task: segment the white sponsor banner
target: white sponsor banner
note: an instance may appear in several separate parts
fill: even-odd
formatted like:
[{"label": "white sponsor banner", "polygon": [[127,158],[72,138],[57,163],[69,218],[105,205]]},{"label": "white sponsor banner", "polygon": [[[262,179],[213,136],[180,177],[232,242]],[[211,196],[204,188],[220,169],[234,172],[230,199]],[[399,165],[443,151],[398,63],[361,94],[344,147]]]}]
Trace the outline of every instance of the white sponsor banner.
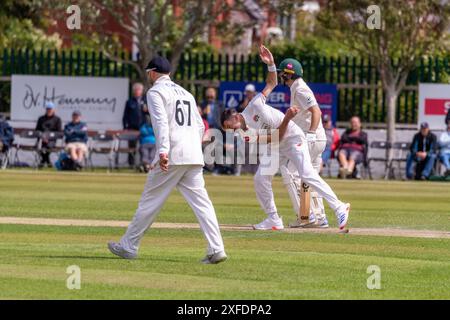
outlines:
[{"label": "white sponsor banner", "polygon": [[82,121],[87,122],[89,129],[121,129],[123,112],[128,95],[129,80],[125,78],[87,77],[57,76],[12,75],[11,102],[11,120],[17,123],[36,122],[39,117],[45,113],[45,105],[48,100],[56,104],[56,113],[65,123],[69,122],[73,111],[78,110],[82,115]]},{"label": "white sponsor banner", "polygon": [[431,84],[419,83],[419,102],[418,125],[423,122],[428,122],[432,130],[442,130],[446,127],[445,122],[445,117],[450,107],[450,84]]}]

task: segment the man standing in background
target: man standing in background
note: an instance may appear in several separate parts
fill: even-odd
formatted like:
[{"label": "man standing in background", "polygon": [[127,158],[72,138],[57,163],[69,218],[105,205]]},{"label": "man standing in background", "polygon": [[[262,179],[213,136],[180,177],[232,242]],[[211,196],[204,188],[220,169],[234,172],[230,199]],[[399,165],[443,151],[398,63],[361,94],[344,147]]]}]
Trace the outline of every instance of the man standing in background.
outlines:
[{"label": "man standing in background", "polygon": [[62,123],[61,119],[57,116],[55,111],[56,107],[54,103],[49,101],[45,105],[46,111],[45,115],[42,116],[38,119],[35,131],[43,132],[41,137],[42,141],[42,147],[40,152],[41,160],[40,166],[46,166],[51,167],[50,157],[50,153],[47,149],[54,147],[56,143],[56,140],[50,139],[49,134],[51,132],[62,132]]},{"label": "man standing in background", "polygon": [[246,107],[251,100],[256,96],[256,89],[254,85],[250,83],[245,86],[244,95],[244,97],[242,101],[240,102],[238,107],[236,111],[240,113],[243,112]]},{"label": "man standing in background", "polygon": [[[132,89],[132,97],[128,100],[127,100],[123,116],[123,130],[134,130],[139,131],[142,124],[144,120],[143,111],[143,107],[146,103],[146,99],[143,94],[144,92],[144,87],[142,83],[134,83]],[[128,157],[128,163],[130,167],[134,167],[135,163],[135,154],[129,152]],[[128,148],[136,148],[136,141],[128,141]]]},{"label": "man standing in background", "polygon": [[224,105],[217,100],[217,93],[215,88],[210,87],[206,89],[205,96],[206,100],[202,102],[201,106],[202,116],[204,116],[208,122],[210,128],[221,129],[220,122],[220,117],[224,109]]}]

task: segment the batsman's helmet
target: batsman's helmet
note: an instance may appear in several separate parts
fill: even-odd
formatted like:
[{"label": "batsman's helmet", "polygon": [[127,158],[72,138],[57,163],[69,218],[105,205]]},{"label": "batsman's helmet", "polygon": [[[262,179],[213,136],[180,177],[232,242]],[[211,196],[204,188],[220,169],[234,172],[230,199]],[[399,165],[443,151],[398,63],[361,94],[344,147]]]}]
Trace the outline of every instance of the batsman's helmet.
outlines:
[{"label": "batsman's helmet", "polygon": [[293,74],[294,78],[303,77],[303,69],[301,64],[298,60],[291,58],[287,58],[282,61],[279,65],[277,69],[278,72],[283,72],[289,74]]}]

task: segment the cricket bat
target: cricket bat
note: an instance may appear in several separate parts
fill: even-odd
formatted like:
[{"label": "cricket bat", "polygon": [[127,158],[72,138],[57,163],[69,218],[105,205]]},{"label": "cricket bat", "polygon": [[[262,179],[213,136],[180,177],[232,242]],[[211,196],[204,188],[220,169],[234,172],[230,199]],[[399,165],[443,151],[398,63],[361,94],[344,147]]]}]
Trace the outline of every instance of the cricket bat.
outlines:
[{"label": "cricket bat", "polygon": [[310,188],[307,184],[302,182],[300,193],[300,204],[299,217],[299,221],[301,224],[305,223],[309,223],[310,205],[310,198],[311,200],[310,193]]}]

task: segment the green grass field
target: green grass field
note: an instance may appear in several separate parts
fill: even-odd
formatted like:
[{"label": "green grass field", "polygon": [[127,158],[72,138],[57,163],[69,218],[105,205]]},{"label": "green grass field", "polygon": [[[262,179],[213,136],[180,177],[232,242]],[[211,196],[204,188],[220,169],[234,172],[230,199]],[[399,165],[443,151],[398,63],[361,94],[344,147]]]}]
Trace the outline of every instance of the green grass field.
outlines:
[{"label": "green grass field", "polygon": [[[219,265],[201,265],[198,261],[204,255],[205,242],[199,230],[171,229],[152,229],[143,239],[139,260],[127,261],[114,257],[107,251],[106,241],[119,239],[124,228],[40,226],[0,224],[0,299],[269,299],[450,299],[450,239],[405,238],[392,236],[365,236],[334,234],[297,234],[281,232],[224,231],[223,236],[230,260]],[[117,220],[131,220],[146,178],[142,175],[124,174],[66,174],[47,172],[3,171],[0,175],[0,217],[18,217]],[[329,180],[331,185],[342,199],[352,203],[351,227],[450,230],[450,185],[443,183],[364,181],[347,181]],[[264,215],[255,199],[252,177],[218,177],[206,176],[207,187],[216,209],[220,224],[253,224],[263,219]],[[181,196],[175,190],[162,210],[157,222],[196,222],[195,217]],[[294,218],[287,194],[280,179],[276,177],[274,184],[277,205],[286,222]],[[81,290],[66,289],[66,267],[77,264],[81,269]],[[375,264],[381,268],[381,290],[369,290],[366,285],[368,276],[367,267]],[[328,209],[330,221],[335,226],[334,217]]]}]

